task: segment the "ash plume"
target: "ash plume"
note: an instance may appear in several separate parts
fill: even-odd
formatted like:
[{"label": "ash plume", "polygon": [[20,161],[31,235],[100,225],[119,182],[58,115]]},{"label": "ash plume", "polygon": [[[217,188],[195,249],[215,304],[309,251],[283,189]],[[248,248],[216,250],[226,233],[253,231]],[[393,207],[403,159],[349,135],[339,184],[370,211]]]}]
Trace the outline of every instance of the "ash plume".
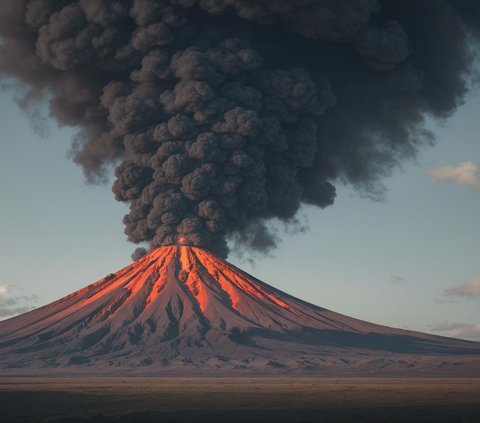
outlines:
[{"label": "ash plume", "polygon": [[265,223],[272,218],[292,223],[301,204],[327,207],[335,201],[335,182],[347,183],[376,195],[379,179],[406,158],[414,156],[418,148],[433,141],[425,126],[424,117],[446,118],[461,104],[467,89],[480,33],[480,4],[472,0],[207,0],[3,0],[0,15],[0,73],[21,82],[25,94],[21,101],[22,107],[31,107],[40,99],[49,99],[51,115],[60,124],[80,129],[71,150],[75,161],[82,167],[89,182],[102,181],[112,166],[116,166],[113,191],[117,200],[130,203],[130,212],[124,217],[125,231],[132,243],[149,242],[151,246],[184,244],[203,247],[223,256],[228,256],[227,238],[235,239],[247,248],[265,251],[275,246],[276,238]]}]

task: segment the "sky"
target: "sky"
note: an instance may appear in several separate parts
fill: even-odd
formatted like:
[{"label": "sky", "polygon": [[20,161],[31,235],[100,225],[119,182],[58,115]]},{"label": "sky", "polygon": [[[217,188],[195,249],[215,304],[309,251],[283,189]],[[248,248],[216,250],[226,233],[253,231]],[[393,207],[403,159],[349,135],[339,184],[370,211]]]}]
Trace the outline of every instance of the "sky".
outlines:
[{"label": "sky", "polygon": [[[384,180],[386,195],[382,202],[363,197],[347,186],[337,184],[337,197],[334,205],[324,210],[306,206],[301,210],[300,221],[309,228],[299,233],[283,233],[279,248],[269,256],[240,257],[233,252],[228,260],[267,283],[311,303],[357,318],[385,325],[480,341],[480,226],[477,219],[480,206],[480,119],[480,90],[473,90],[455,114],[444,122],[428,122],[437,139],[436,145],[420,151],[417,158],[392,171],[392,176]],[[129,264],[134,245],[126,241],[121,220],[127,209],[125,205],[115,201],[109,183],[102,185],[87,185],[80,169],[67,157],[74,130],[60,127],[48,119],[47,109],[42,121],[31,121],[17,106],[12,92],[3,88],[0,92],[0,304],[0,320],[56,300]]]}]

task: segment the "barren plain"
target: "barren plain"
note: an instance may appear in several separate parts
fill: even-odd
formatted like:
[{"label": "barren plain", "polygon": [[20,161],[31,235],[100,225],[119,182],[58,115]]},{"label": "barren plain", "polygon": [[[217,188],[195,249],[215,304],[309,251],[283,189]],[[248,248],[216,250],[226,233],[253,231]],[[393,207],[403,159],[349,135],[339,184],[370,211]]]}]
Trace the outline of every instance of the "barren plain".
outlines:
[{"label": "barren plain", "polygon": [[11,377],[0,377],[0,423],[31,422],[168,422],[172,423],[195,422],[260,422],[265,423],[286,422],[480,422],[480,378],[344,378],[298,377],[213,378],[177,377],[136,378],[132,377],[87,378],[71,377]]}]

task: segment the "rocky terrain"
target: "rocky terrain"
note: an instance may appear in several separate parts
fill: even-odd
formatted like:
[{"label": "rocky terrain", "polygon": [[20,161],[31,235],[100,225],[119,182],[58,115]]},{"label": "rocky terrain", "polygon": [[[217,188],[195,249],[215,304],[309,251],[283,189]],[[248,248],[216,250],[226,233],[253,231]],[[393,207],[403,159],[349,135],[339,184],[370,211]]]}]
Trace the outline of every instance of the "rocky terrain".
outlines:
[{"label": "rocky terrain", "polygon": [[4,374],[70,373],[119,374],[225,374],[229,373],[248,374],[308,373],[327,374],[401,374],[480,375],[480,344],[476,343],[386,327],[354,319],[305,302],[269,286],[205,250],[186,246],[165,246],[154,250],[131,265],[53,303],[0,323],[0,372]]}]

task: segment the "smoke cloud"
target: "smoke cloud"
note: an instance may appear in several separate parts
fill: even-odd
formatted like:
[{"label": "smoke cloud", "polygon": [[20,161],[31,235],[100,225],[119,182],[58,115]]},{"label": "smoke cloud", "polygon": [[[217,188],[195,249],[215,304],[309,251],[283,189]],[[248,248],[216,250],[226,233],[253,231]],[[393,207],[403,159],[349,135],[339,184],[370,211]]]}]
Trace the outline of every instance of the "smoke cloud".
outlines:
[{"label": "smoke cloud", "polygon": [[3,0],[0,15],[0,73],[23,83],[22,107],[31,107],[40,99],[49,98],[51,115],[60,124],[79,128],[72,149],[73,160],[82,167],[89,182],[102,181],[114,165],[115,171],[113,190],[116,199],[130,204],[130,212],[123,218],[129,241],[157,246],[176,243],[203,247],[227,257],[227,239],[234,239],[247,248],[264,251],[275,247],[277,236],[268,229],[268,219],[276,218],[288,224],[293,221],[302,203],[324,208],[334,203],[336,182],[347,183],[374,194],[378,191],[378,181],[403,160],[415,155],[418,148],[433,141],[424,124],[425,117],[447,118],[461,103],[467,90],[480,30],[480,3],[472,0],[189,0]]}]

